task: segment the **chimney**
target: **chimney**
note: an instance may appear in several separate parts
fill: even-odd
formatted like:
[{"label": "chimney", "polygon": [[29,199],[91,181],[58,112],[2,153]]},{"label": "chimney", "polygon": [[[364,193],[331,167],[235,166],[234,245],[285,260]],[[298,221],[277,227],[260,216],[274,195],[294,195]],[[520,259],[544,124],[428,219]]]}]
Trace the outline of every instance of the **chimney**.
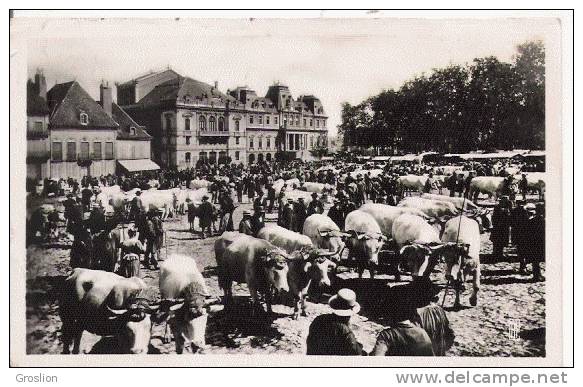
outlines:
[{"label": "chimney", "polygon": [[35,88],[38,94],[38,95],[46,100],[47,94],[47,89],[46,80],[43,73],[42,74],[42,70],[38,69],[35,75]]},{"label": "chimney", "polygon": [[105,111],[111,118],[112,114],[112,91],[111,89],[106,82],[102,80],[102,82],[100,86],[100,99],[102,107]]},{"label": "chimney", "polygon": [[214,81],[214,88],[217,92],[218,90],[218,81]]}]

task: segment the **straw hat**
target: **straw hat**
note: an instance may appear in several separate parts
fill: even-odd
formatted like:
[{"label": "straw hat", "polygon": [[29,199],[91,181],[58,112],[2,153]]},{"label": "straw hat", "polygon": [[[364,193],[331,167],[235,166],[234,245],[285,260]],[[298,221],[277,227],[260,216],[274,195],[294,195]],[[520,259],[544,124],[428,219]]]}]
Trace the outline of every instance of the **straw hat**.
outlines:
[{"label": "straw hat", "polygon": [[356,300],[356,296],[355,292],[346,288],[338,290],[337,294],[331,297],[328,302],[329,305],[332,309],[334,314],[345,317],[350,316],[356,314],[360,311],[360,304]]}]

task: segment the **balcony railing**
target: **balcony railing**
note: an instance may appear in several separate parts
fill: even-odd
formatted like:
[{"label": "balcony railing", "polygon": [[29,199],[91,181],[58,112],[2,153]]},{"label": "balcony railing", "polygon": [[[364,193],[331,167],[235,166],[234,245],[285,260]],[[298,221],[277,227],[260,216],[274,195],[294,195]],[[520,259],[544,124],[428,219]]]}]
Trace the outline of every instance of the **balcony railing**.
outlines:
[{"label": "balcony railing", "polygon": [[45,162],[50,159],[50,152],[47,150],[40,150],[38,151],[29,151],[27,155],[26,160],[28,162]]},{"label": "balcony railing", "polygon": [[217,131],[203,130],[199,130],[198,133],[198,135],[203,137],[210,136],[221,136],[221,137],[234,135],[234,131],[233,133],[228,131]]}]

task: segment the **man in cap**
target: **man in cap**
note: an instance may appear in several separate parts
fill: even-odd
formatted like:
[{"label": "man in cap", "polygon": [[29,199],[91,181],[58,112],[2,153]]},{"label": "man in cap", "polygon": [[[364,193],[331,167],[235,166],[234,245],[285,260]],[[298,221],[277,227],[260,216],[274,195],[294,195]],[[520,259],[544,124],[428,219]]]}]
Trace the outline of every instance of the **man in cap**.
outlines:
[{"label": "man in cap", "polygon": [[135,197],[132,199],[130,209],[130,219],[136,219],[143,208],[143,205],[141,195],[141,190],[138,189],[135,193]]},{"label": "man in cap", "polygon": [[327,216],[341,229],[339,230],[344,230],[344,221],[345,217],[343,212],[340,207],[340,200],[336,199],[333,200],[333,204],[328,211]]},{"label": "man in cap", "polygon": [[389,326],[379,333],[376,343],[371,354],[375,356],[434,356],[432,341],[427,332],[419,326],[413,323],[418,319],[417,308],[419,305],[419,300],[417,296],[408,285],[398,285],[390,288],[389,295],[387,299],[388,318]]},{"label": "man in cap", "polygon": [[320,315],[314,319],[310,326],[307,341],[307,355],[325,355],[348,356],[357,356],[363,354],[362,346],[357,340],[353,332],[350,327],[350,321],[351,317],[359,312],[360,306],[356,299],[356,294],[352,290],[344,288],[339,290],[337,294],[331,297],[328,303],[332,310],[332,313]]},{"label": "man in cap", "polygon": [[243,217],[239,224],[239,231],[240,233],[248,235],[253,236],[253,229],[251,221],[251,211],[247,210],[243,210]]}]

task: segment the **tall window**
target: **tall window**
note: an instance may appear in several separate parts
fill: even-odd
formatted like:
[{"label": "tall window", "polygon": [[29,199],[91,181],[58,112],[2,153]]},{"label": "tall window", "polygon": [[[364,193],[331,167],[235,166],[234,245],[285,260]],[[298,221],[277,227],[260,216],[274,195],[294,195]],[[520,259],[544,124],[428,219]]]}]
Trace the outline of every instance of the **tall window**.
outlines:
[{"label": "tall window", "polygon": [[81,113],[80,116],[80,121],[81,125],[88,125],[88,115],[85,113]]},{"label": "tall window", "polygon": [[190,136],[186,136],[185,139],[185,143],[186,145],[190,145],[190,141],[191,137]]},{"label": "tall window", "polygon": [[240,137],[235,137],[235,144],[238,145],[240,144]]},{"label": "tall window", "polygon": [[239,151],[235,151],[235,160],[238,160],[236,161],[240,160],[240,153]]},{"label": "tall window", "polygon": [[35,132],[39,132],[43,131],[43,122],[41,121],[35,121],[33,125],[33,129]]},{"label": "tall window", "polygon": [[209,119],[209,130],[212,131],[216,131],[216,120],[214,116],[211,116]]},{"label": "tall window", "polygon": [[307,121],[304,117],[303,121],[303,125],[304,127],[307,126]]},{"label": "tall window", "polygon": [[165,118],[165,125],[166,131],[169,131],[171,129],[172,125],[172,119],[171,115],[166,115]]},{"label": "tall window", "polygon": [[258,118],[258,123],[261,124],[263,123],[263,117],[260,115]]},{"label": "tall window", "polygon": [[223,117],[219,117],[218,122],[218,129],[219,131],[223,131],[225,130],[225,126],[224,123],[225,125],[224,119]]},{"label": "tall window", "polygon": [[258,148],[261,149],[262,149],[262,144],[263,140],[262,137],[259,137],[258,142]]},{"label": "tall window", "polygon": [[60,142],[53,142],[52,145],[52,160],[55,161],[62,161],[63,157],[62,150],[62,143]]},{"label": "tall window", "polygon": [[320,121],[318,120],[316,120],[316,127],[319,127]]},{"label": "tall window", "polygon": [[298,126],[299,126],[300,121],[298,116],[296,116],[295,125]]},{"label": "tall window", "polygon": [[249,116],[249,123],[252,124],[254,123],[254,116],[250,115],[252,116]]},{"label": "tall window", "polygon": [[76,142],[68,142],[67,145],[67,159],[68,161],[72,161],[76,160],[77,155],[76,154]]},{"label": "tall window", "polygon": [[130,135],[135,136],[136,134],[136,128],[134,127],[130,127]]},{"label": "tall window", "polygon": [[81,142],[80,147],[80,157],[82,160],[86,160],[89,159],[89,142]]},{"label": "tall window", "polygon": [[191,154],[190,152],[186,152],[185,155],[185,162],[188,164],[190,164],[191,160]]},{"label": "tall window", "polygon": [[277,126],[278,122],[278,117],[274,117],[274,122]]},{"label": "tall window", "polygon": [[270,116],[266,116],[266,124],[269,125],[270,123]]},{"label": "tall window", "polygon": [[93,145],[93,153],[92,158],[96,160],[101,160],[102,158],[102,143],[100,142],[94,142]]},{"label": "tall window", "polygon": [[313,136],[310,136],[310,148],[313,148],[314,145]]},{"label": "tall window", "polygon": [[235,131],[237,131],[237,133],[240,129],[240,122],[241,121],[237,120],[235,122]]},{"label": "tall window", "polygon": [[266,140],[266,148],[269,149],[271,148],[271,137],[267,137]]},{"label": "tall window", "polygon": [[114,143],[112,142],[106,142],[105,145],[105,158],[106,160],[110,160],[114,159]]},{"label": "tall window", "polygon": [[190,123],[190,118],[186,117],[188,118],[185,118],[185,130],[191,130]]},{"label": "tall window", "polygon": [[254,146],[254,141],[253,137],[249,137],[249,148],[251,148],[251,150]]},{"label": "tall window", "polygon": [[313,121],[314,120],[310,119],[310,125],[308,126],[312,127],[313,125]]},{"label": "tall window", "polygon": [[199,129],[204,131],[205,129],[206,131],[206,118],[204,116],[200,116],[199,119]]}]

